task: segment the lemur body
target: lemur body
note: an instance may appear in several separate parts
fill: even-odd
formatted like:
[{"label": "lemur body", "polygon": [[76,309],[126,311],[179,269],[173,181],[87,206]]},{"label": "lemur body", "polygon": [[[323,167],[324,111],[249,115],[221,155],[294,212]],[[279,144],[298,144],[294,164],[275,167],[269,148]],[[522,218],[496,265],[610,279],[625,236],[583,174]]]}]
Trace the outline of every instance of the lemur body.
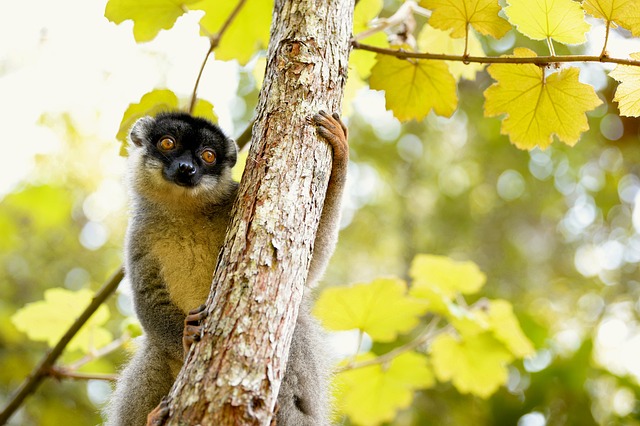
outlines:
[{"label": "lemur body", "polygon": [[[236,161],[236,145],[213,124],[186,114],[173,113],[140,119],[133,127],[130,136],[129,181],[132,202],[131,215],[125,246],[125,269],[132,286],[136,312],[145,332],[135,355],[122,373],[106,412],[109,426],[141,426],[146,424],[148,415],[168,393],[183,362],[186,340],[185,319],[191,310],[206,302],[217,257],[222,245],[239,185],[231,179],[230,171]],[[286,371],[278,397],[277,425],[282,426],[324,425],[329,423],[328,383],[329,369],[319,326],[309,313],[309,295],[305,294],[296,325]],[[322,112],[313,117],[319,132],[330,144],[333,150],[332,172],[314,248],[307,284],[311,288],[322,273],[336,243],[340,211],[340,201],[345,180],[348,157],[347,131],[336,115],[330,116]]]}]

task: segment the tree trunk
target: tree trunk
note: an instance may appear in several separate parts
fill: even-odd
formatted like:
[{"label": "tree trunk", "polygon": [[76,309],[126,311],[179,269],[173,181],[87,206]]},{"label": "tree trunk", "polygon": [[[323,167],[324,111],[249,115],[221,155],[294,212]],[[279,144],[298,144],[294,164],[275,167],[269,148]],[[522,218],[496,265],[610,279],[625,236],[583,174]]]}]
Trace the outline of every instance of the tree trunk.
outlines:
[{"label": "tree trunk", "polygon": [[354,0],[277,0],[274,9],[266,72],[253,130],[252,145],[225,243],[219,257],[208,302],[209,315],[204,325],[205,333],[178,377],[171,394],[169,424],[258,425],[270,424],[284,370],[313,249],[313,244],[331,168],[331,153],[328,144],[318,137],[315,127],[305,120],[319,110],[339,111],[346,74]]}]

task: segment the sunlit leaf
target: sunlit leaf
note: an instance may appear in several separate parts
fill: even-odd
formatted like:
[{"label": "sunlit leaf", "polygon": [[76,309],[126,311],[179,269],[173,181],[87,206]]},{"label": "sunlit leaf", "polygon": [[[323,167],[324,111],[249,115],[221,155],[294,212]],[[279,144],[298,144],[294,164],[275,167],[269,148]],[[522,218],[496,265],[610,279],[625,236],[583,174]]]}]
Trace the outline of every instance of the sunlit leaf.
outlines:
[{"label": "sunlit leaf", "polygon": [[460,341],[450,334],[441,334],[434,339],[430,348],[432,365],[436,376],[440,381],[451,381],[458,391],[462,393],[470,393],[483,398],[488,398],[502,385],[506,383],[508,377],[507,364],[513,360],[513,355],[489,331],[471,337],[467,337]]},{"label": "sunlit leaf", "polygon": [[383,342],[393,341],[399,333],[405,333],[413,329],[419,323],[419,318],[426,310],[426,305],[421,301],[411,298],[406,294],[407,286],[404,281],[392,278],[381,278],[367,284],[357,284],[347,287],[331,287],[323,291],[316,303],[314,309],[315,316],[319,318],[325,327],[331,330],[345,330],[358,329],[368,334],[373,340]]},{"label": "sunlit leaf", "polygon": [[[353,32],[355,36],[369,30],[369,23],[378,16],[383,6],[383,0],[362,0],[357,3],[354,12],[354,23]],[[360,78],[364,79],[368,78],[376,61],[375,55],[373,53],[357,49],[352,51],[349,57],[349,66],[354,69]],[[387,36],[382,30],[366,37],[357,39],[360,42],[379,47],[388,47],[389,45]],[[348,79],[351,80],[351,74]]]},{"label": "sunlit leaf", "polygon": [[[258,49],[265,49],[268,43],[273,7],[273,0],[247,0],[224,33],[219,46],[215,49],[215,58],[219,60],[237,60],[242,66],[248,62]],[[236,1],[218,1],[202,0],[190,6],[190,8],[205,11],[205,16],[201,19],[200,24],[204,28],[203,35],[217,34],[221,29],[223,25],[238,4]]]},{"label": "sunlit leaf", "polygon": [[551,39],[566,44],[577,44],[586,42],[586,34],[591,26],[584,20],[584,11],[578,2],[571,0],[507,0],[509,5],[504,10],[511,23],[516,26],[519,32],[532,39],[537,40]]},{"label": "sunlit leaf", "polygon": [[116,138],[123,143],[121,150],[121,154],[126,153],[126,149],[127,137],[132,126],[138,119],[146,115],[154,115],[160,112],[167,111],[173,111],[177,109],[179,102],[177,97],[172,91],[165,89],[157,89],[142,96],[140,102],[136,103],[130,103],[123,116]]},{"label": "sunlit leaf", "polygon": [[[426,52],[430,53],[456,55],[460,56],[464,54],[465,40],[452,38],[447,31],[443,31],[432,27],[428,25],[424,25],[418,36],[417,41],[418,47],[421,52]],[[476,63],[465,64],[460,61],[447,61],[449,70],[455,79],[458,80],[462,77],[469,80],[474,80],[477,72],[484,69],[484,64]],[[481,44],[474,32],[470,32],[468,42],[468,54],[471,56],[483,56],[484,52]]]},{"label": "sunlit leaf", "polygon": [[238,182],[241,180],[246,164],[248,156],[248,150],[243,150],[238,153],[238,159],[236,163],[232,169],[232,179]]},{"label": "sunlit leaf", "polygon": [[[414,390],[432,387],[435,383],[433,373],[429,367],[425,356],[414,352],[407,352],[395,358],[387,365],[383,366],[379,364],[345,371],[338,374],[335,379],[338,394],[337,401],[341,412],[348,415],[355,424],[362,425],[376,425],[393,420],[398,410],[411,406]],[[358,359],[361,360],[374,358],[370,353]]]},{"label": "sunlit leaf", "polygon": [[410,268],[409,275],[413,279],[412,288],[421,289],[419,288],[437,289],[445,295],[450,297],[454,296],[458,293],[467,294],[472,294],[480,290],[486,281],[486,277],[475,263],[471,262],[460,262],[444,256],[437,256],[433,255],[419,254],[413,260]]},{"label": "sunlit leaf", "polygon": [[[554,134],[565,144],[572,146],[579,140],[582,132],[588,130],[586,113],[602,103],[596,94],[593,87],[579,82],[579,70],[573,67],[545,76],[545,70],[533,64],[494,64],[488,67],[488,72],[497,81],[485,91],[485,116],[490,117],[507,114],[506,118],[502,121],[501,133],[509,135],[511,142],[521,149],[532,149],[537,146],[544,149],[552,143]],[[514,56],[535,56],[534,52],[524,48],[517,48]]]},{"label": "sunlit leaf", "polygon": [[535,351],[531,342],[523,332],[517,319],[513,311],[512,305],[506,300],[491,300],[487,318],[495,337],[503,343],[516,357],[521,358],[532,355]]},{"label": "sunlit leaf", "polygon": [[505,33],[511,29],[511,25],[497,14],[501,10],[498,0],[421,0],[420,5],[433,11],[429,24],[434,27],[443,30],[453,30],[451,36],[455,38],[461,38],[465,36],[466,29],[469,24],[480,33],[486,35],[490,35],[496,38],[501,38]]},{"label": "sunlit leaf", "polygon": [[204,118],[215,123],[217,122],[218,118],[214,111],[214,106],[209,102],[203,99],[197,99],[192,114],[194,116]]},{"label": "sunlit leaf", "polygon": [[133,30],[134,37],[137,42],[142,42],[149,41],[156,37],[161,29],[168,29],[172,28],[176,20],[185,12],[182,6],[192,4],[199,0],[108,0],[105,9],[105,17],[118,25],[126,20],[132,19],[134,25]]},{"label": "sunlit leaf", "polygon": [[391,110],[396,118],[403,121],[414,119],[421,120],[433,109],[436,114],[447,117],[451,116],[457,107],[456,81],[450,73],[446,64],[441,61],[425,60],[402,60],[389,55],[377,55],[370,79],[370,87],[375,90],[385,90],[386,107]]},{"label": "sunlit leaf", "polygon": [[[608,74],[620,83],[615,93],[614,100],[619,103],[620,115],[636,117],[640,116],[640,67],[624,65],[617,65],[615,69]],[[631,54],[632,59],[640,60],[640,52]]]},{"label": "sunlit leaf", "polygon": [[603,19],[623,27],[631,31],[636,36],[640,36],[640,3],[636,0],[584,0],[582,5],[586,12],[597,18]]},{"label": "sunlit leaf", "polygon": [[[67,330],[90,303],[94,293],[88,289],[83,289],[76,291],[72,291],[61,288],[53,288],[45,291],[45,299],[41,301],[30,303],[15,313],[10,319],[16,328],[25,333],[31,340],[47,342],[48,346],[54,346]],[[67,346],[68,350],[81,350],[85,352],[104,346],[113,340],[112,333],[101,327],[110,319],[110,313],[107,305],[102,305],[98,309]]]}]

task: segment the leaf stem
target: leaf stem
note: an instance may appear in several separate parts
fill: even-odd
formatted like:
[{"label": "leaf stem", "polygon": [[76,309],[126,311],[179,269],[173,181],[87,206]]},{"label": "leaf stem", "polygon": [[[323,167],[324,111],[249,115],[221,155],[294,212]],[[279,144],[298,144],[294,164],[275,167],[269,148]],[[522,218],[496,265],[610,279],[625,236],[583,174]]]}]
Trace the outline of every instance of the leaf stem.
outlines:
[{"label": "leaf stem", "polygon": [[360,43],[356,41],[352,41],[353,48],[396,57],[400,59],[426,59],[443,60],[463,62],[484,63],[488,64],[493,63],[527,64],[528,63],[543,66],[556,63],[585,62],[589,62],[612,63],[640,67],[640,61],[636,60],[608,57],[581,55],[547,56],[524,57],[506,56],[495,57],[493,56],[465,56],[442,54],[437,54],[417,52],[410,52],[403,50],[397,50],[373,46]]},{"label": "leaf stem", "polygon": [[67,345],[91,316],[101,305],[115,290],[124,276],[123,268],[121,266],[117,272],[113,274],[109,281],[100,288],[93,298],[92,301],[52,349],[48,352],[11,397],[6,405],[0,414],[0,425],[5,424],[26,398],[28,396],[36,390],[42,380],[49,375],[52,367]]},{"label": "leaf stem", "polygon": [[557,56],[556,55],[552,39],[548,37],[547,37],[546,41],[549,49],[550,55],[553,57]]},{"label": "leaf stem", "polygon": [[611,21],[607,19],[605,34],[605,38],[602,50],[600,56],[601,58],[605,58],[607,56],[606,49],[607,47],[610,30]]}]

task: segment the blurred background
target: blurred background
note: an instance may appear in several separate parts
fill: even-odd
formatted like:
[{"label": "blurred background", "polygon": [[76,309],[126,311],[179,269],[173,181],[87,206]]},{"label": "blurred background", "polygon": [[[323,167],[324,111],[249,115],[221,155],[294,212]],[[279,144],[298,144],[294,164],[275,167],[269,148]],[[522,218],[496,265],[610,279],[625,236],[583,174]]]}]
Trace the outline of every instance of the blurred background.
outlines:
[{"label": "blurred background", "polygon": [[[482,295],[511,300],[525,332],[536,345],[536,356],[510,368],[509,384],[488,400],[462,395],[446,383],[417,395],[414,405],[397,416],[396,425],[640,425],[640,120],[619,117],[613,102],[614,81],[606,76],[607,66],[583,65],[580,79],[594,86],[605,103],[589,114],[590,130],[573,149],[557,143],[547,150],[519,151],[500,132],[500,120],[483,118],[483,92],[492,82],[485,71],[459,85],[460,108],[450,120],[431,115],[422,123],[401,124],[385,110],[383,94],[362,88],[344,102],[346,118],[350,130],[351,164],[339,245],[326,274],[323,285],[340,285],[367,281],[386,274],[406,277],[409,263],[416,253],[440,254],[478,263],[489,278]],[[9,319],[24,304],[42,299],[46,288],[98,289],[121,263],[127,199],[123,184],[124,160],[115,136],[126,107],[154,88],[167,88],[188,99],[209,41],[198,36],[198,11],[180,18],[174,28],[147,44],[134,44],[130,21],[117,27],[103,18],[104,2],[72,0],[50,1],[5,4],[0,19],[0,234],[0,406],[4,403],[46,351],[46,344],[29,341]],[[111,392],[108,381],[57,381],[48,379],[11,420],[12,425],[87,425],[100,423],[99,408]],[[222,129],[237,137],[250,123],[258,95],[253,61],[247,67],[212,60],[207,67],[198,93],[213,103]],[[126,282],[108,302],[111,317],[106,326],[117,338],[122,332],[124,320],[134,314]],[[508,54],[516,44],[544,53],[547,45],[520,38],[512,31],[499,41],[482,40],[486,54]],[[622,57],[640,50],[640,43],[618,30],[610,35],[610,55]],[[113,374],[126,355],[122,350],[87,364],[87,371]],[[557,53],[599,53],[604,28],[593,20],[592,43],[570,50],[556,45]],[[389,12],[398,8],[396,2],[388,1]],[[62,362],[78,359],[68,352]]]}]

